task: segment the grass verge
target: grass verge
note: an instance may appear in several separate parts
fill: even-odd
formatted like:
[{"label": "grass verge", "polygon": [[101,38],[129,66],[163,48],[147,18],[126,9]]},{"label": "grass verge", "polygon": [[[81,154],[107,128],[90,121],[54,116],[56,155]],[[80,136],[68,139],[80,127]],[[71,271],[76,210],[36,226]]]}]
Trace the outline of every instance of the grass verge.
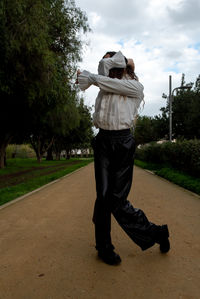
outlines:
[{"label": "grass verge", "polygon": [[[39,164],[33,159],[16,159],[8,160],[7,168],[0,170],[0,178],[6,175],[16,175],[16,173],[30,169],[31,172],[34,167],[35,170],[41,168],[41,166],[44,166],[44,172],[38,172],[38,176],[31,178],[30,176],[22,183],[12,186],[5,187],[0,189],[0,206],[6,203],[38,188],[61,177],[66,175],[92,162],[94,160],[91,158],[79,158],[77,159],[71,159],[67,161],[66,160],[56,161],[43,161]],[[46,174],[46,168],[53,168],[58,167],[61,165],[63,167],[49,174]]]},{"label": "grass verge", "polygon": [[153,171],[155,174],[164,178],[184,188],[200,195],[200,179],[198,178],[193,177],[177,170],[172,168],[161,165],[150,163],[139,160],[135,160],[135,165],[140,167],[146,169]]}]

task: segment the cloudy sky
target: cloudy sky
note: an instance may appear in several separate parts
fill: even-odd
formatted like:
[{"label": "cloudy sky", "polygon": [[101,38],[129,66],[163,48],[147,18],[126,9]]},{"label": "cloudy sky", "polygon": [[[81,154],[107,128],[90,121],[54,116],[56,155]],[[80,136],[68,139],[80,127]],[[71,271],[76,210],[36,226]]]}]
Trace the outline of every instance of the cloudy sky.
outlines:
[{"label": "cloudy sky", "polygon": [[[157,115],[161,112],[158,110],[166,104],[166,100],[161,97],[163,92],[168,95],[169,83],[169,75],[172,75],[172,88],[180,86],[181,74],[185,73],[186,78],[186,83],[193,82],[200,73],[200,0],[142,0],[138,1],[134,0],[75,0],[77,6],[81,8],[87,15],[92,32],[83,37],[89,41],[89,46],[84,48],[83,57],[83,61],[79,65],[82,70],[86,69],[94,73],[97,73],[98,62],[106,51],[116,51],[121,50],[126,57],[134,59],[136,67],[136,73],[139,77],[140,82],[144,85],[145,99],[146,104],[142,114],[152,116]],[[94,105],[96,96],[98,91],[96,87],[90,87],[84,94],[85,101],[90,106]]]}]

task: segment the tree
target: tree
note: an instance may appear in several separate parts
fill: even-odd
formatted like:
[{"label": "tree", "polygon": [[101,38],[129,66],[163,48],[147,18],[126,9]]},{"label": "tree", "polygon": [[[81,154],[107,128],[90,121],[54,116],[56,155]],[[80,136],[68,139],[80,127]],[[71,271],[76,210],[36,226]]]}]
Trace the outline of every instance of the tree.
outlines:
[{"label": "tree", "polygon": [[152,118],[147,116],[139,116],[137,120],[136,127],[134,133],[135,138],[136,142],[136,144],[142,144],[155,140],[154,133],[153,134]]},{"label": "tree", "polygon": [[[82,30],[85,32],[89,29],[86,16],[80,9],[76,7],[74,1],[54,0],[38,0],[34,1],[28,0],[2,0],[0,3],[0,90],[1,106],[0,129],[0,167],[4,166],[5,149],[8,143],[16,136],[20,135],[26,137],[34,127],[34,131],[43,129],[43,125],[49,112],[56,107],[57,103],[67,99],[64,94],[68,88],[68,94],[71,89],[71,85],[70,81],[73,77],[76,62],[80,59],[82,42],[78,33]],[[67,88],[62,86],[66,84]]]},{"label": "tree", "polygon": [[185,86],[185,82],[186,84],[185,79],[185,74],[183,72],[181,79],[181,86],[180,84],[181,87]]},{"label": "tree", "polygon": [[54,137],[54,141],[53,144],[52,149],[56,154],[56,159],[59,160],[61,151],[65,149],[65,146],[66,136],[70,135],[72,130],[79,126],[80,122],[80,117],[78,108],[79,106],[79,100],[77,95],[75,91],[72,91],[68,97],[67,96],[68,102],[68,103],[64,105],[58,106],[56,111],[53,111],[50,116],[51,116],[51,131]]},{"label": "tree", "polygon": [[[193,88],[189,90],[181,89],[177,90],[177,94],[173,98],[172,108],[173,112],[172,122],[173,134],[173,138],[185,139],[189,139],[200,138],[200,120],[199,116],[200,106],[200,74],[197,78]],[[161,108],[162,114],[161,119],[166,121],[168,121],[169,109],[169,102],[166,107]],[[192,82],[186,84],[185,77],[182,73],[181,83],[180,87],[181,86],[193,86]]]},{"label": "tree", "polygon": [[194,91],[198,94],[200,93],[200,75],[199,75],[196,80],[194,87]]},{"label": "tree", "polygon": [[88,108],[85,104],[84,106],[84,101],[82,97],[80,100],[80,103],[78,109],[80,117],[80,123],[78,127],[74,129],[74,145],[81,146],[79,147],[85,148],[90,147],[91,140],[93,136],[92,124],[92,120],[90,112],[90,108]]},{"label": "tree", "polygon": [[[5,148],[10,141],[18,132],[23,131],[28,120],[26,112],[30,104],[35,98],[37,93],[42,93],[45,84],[44,75],[46,70],[45,65],[46,62],[43,55],[45,48],[45,41],[42,37],[42,33],[45,34],[43,29],[44,25],[44,20],[41,15],[41,7],[38,3],[34,5],[27,1],[26,6],[24,1],[1,1],[0,12],[0,70],[0,91],[1,103],[0,134],[1,138],[0,145],[1,150],[0,159],[0,166],[3,167],[3,157],[5,154]],[[33,15],[35,15],[35,21],[33,24],[32,19]],[[36,8],[38,13],[36,16]]]},{"label": "tree", "polygon": [[165,114],[164,109],[161,108],[160,111],[162,111],[162,115],[155,116],[152,120],[153,131],[154,137],[154,141],[157,141],[163,139],[168,139],[169,137],[169,120],[166,113]]},{"label": "tree", "polygon": [[80,120],[79,125],[67,134],[64,140],[64,148],[68,154],[68,156],[69,156],[72,149],[74,149],[78,148],[83,149],[90,148],[91,146],[91,141],[93,137],[92,122],[92,120],[90,110],[85,104],[84,106],[84,101],[81,97],[78,109]]},{"label": "tree", "polygon": [[192,139],[196,138],[200,139],[200,120],[199,116],[200,106],[200,94],[197,92],[193,90],[189,91],[185,91],[180,93],[175,97],[174,96],[173,107],[173,129],[174,137],[177,138]]},{"label": "tree", "polygon": [[47,110],[44,106],[44,111],[40,111],[40,113],[35,113],[32,119],[32,125],[31,129],[29,133],[31,143],[36,153],[37,159],[39,163],[43,156],[46,151],[55,149],[56,145],[58,149],[58,140],[62,139],[68,132],[74,128],[79,125],[79,116],[77,106],[77,96],[76,91],[71,88],[66,83],[63,79],[64,75],[59,79],[62,84],[62,89],[53,94],[55,104]]}]

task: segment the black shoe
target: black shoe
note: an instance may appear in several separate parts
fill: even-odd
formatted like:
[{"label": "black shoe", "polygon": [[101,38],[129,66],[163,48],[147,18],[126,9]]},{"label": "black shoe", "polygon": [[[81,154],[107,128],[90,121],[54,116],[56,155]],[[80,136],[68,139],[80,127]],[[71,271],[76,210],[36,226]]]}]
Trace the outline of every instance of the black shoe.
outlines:
[{"label": "black shoe", "polygon": [[160,244],[160,249],[161,253],[166,253],[170,250],[169,233],[167,225],[162,225],[160,229],[158,238],[157,243]]},{"label": "black shoe", "polygon": [[121,263],[121,259],[119,255],[115,253],[112,249],[106,249],[104,250],[99,250],[98,253],[99,258],[103,260],[106,264],[113,265],[117,265]]},{"label": "black shoe", "polygon": [[164,239],[160,242],[160,249],[161,253],[167,253],[170,249],[170,243],[168,238]]}]

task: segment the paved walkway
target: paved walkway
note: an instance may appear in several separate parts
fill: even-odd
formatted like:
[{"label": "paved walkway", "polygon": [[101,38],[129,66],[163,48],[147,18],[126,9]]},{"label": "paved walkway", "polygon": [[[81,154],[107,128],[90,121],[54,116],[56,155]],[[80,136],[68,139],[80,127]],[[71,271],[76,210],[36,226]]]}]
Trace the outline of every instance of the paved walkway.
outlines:
[{"label": "paved walkway", "polygon": [[158,244],[144,252],[133,243],[113,220],[113,242],[122,259],[122,264],[116,267],[106,265],[97,258],[94,246],[93,226],[91,220],[95,195],[95,187],[93,165],[92,163],[79,171],[39,191],[12,205],[0,210],[0,299],[62,299],[66,298],[81,299],[102,299],[106,298],[141,299],[200,299],[200,199],[187,191],[139,168],[135,168],[133,187],[128,198],[134,205],[144,210],[150,220],[159,224],[169,223],[172,250],[166,255],[160,254]]}]

